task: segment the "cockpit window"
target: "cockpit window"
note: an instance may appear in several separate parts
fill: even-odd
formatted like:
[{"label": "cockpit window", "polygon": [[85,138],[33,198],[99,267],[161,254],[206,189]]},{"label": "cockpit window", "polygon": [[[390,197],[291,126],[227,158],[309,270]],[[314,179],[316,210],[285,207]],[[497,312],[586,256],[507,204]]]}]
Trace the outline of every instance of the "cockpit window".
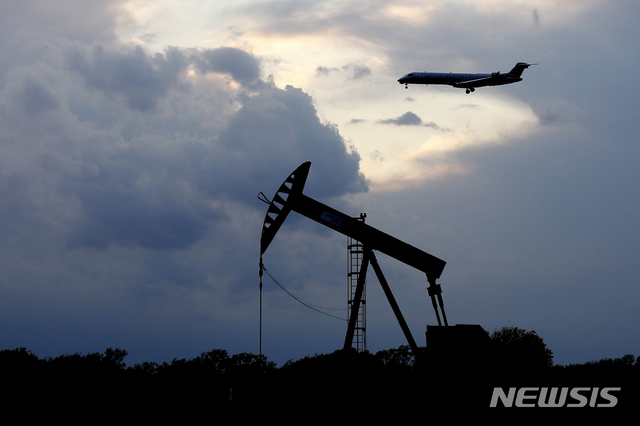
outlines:
[{"label": "cockpit window", "polygon": [[408,77],[413,77],[413,74],[411,73],[406,75]]}]

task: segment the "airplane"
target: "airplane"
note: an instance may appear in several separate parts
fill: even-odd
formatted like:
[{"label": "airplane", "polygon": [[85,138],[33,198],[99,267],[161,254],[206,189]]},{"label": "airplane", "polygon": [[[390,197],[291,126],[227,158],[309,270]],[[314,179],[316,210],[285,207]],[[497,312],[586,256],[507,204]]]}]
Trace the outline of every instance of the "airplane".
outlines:
[{"label": "airplane", "polygon": [[400,84],[404,84],[406,90],[409,84],[427,84],[449,85],[455,87],[466,89],[467,94],[474,92],[476,87],[495,86],[515,83],[523,80],[521,77],[522,72],[534,63],[530,64],[522,62],[518,62],[511,71],[503,75],[499,71],[491,74],[479,74],[445,73],[417,72],[409,73],[397,80]]}]

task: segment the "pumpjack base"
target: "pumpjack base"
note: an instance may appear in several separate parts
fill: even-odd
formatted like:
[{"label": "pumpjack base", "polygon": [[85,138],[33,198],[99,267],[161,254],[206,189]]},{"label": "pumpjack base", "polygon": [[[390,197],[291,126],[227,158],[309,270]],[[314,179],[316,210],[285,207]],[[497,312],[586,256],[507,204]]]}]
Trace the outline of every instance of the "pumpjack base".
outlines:
[{"label": "pumpjack base", "polygon": [[441,326],[427,325],[426,338],[427,345],[426,350],[427,359],[432,366],[435,363],[443,367],[450,365],[454,365],[458,368],[471,369],[476,369],[488,365],[493,357],[492,356],[493,349],[491,340],[488,334],[480,325],[472,324],[457,324],[453,326]]},{"label": "pumpjack base", "polygon": [[460,407],[477,408],[482,405],[489,390],[487,384],[495,373],[494,350],[489,334],[479,325],[467,324],[457,324],[450,326],[428,325],[426,335],[427,343],[422,362],[415,364],[406,394],[409,399],[434,409],[439,409],[453,416],[460,414]]}]

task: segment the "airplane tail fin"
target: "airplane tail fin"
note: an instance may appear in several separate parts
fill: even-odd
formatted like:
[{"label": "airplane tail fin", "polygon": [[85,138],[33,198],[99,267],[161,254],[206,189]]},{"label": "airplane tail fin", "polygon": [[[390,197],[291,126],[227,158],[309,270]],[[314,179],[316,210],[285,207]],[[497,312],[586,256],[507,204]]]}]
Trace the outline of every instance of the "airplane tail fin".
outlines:
[{"label": "airplane tail fin", "polygon": [[522,62],[518,62],[514,67],[508,74],[512,77],[520,77],[524,70],[528,68],[531,65],[538,65],[536,64],[530,64]]}]

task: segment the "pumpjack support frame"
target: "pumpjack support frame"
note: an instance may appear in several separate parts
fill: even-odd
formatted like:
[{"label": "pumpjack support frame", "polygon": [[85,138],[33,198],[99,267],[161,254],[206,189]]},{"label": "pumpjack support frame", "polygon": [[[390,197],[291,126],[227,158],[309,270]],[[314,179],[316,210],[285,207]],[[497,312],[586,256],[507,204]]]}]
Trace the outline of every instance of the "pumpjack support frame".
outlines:
[{"label": "pumpjack support frame", "polygon": [[303,194],[302,192],[310,170],[311,162],[304,162],[281,185],[271,201],[264,220],[260,242],[260,256],[264,254],[290,212],[294,211],[321,224],[358,241],[363,245],[365,251],[350,318],[344,348],[349,348],[352,342],[360,299],[366,276],[367,265],[371,264],[413,352],[417,355],[417,346],[412,336],[378,263],[373,251],[377,250],[425,273],[429,284],[428,291],[439,325],[442,325],[438,307],[440,308],[445,325],[448,325],[445,313],[441,287],[435,282],[440,277],[446,262],[377,229],[353,217],[338,211]]}]

